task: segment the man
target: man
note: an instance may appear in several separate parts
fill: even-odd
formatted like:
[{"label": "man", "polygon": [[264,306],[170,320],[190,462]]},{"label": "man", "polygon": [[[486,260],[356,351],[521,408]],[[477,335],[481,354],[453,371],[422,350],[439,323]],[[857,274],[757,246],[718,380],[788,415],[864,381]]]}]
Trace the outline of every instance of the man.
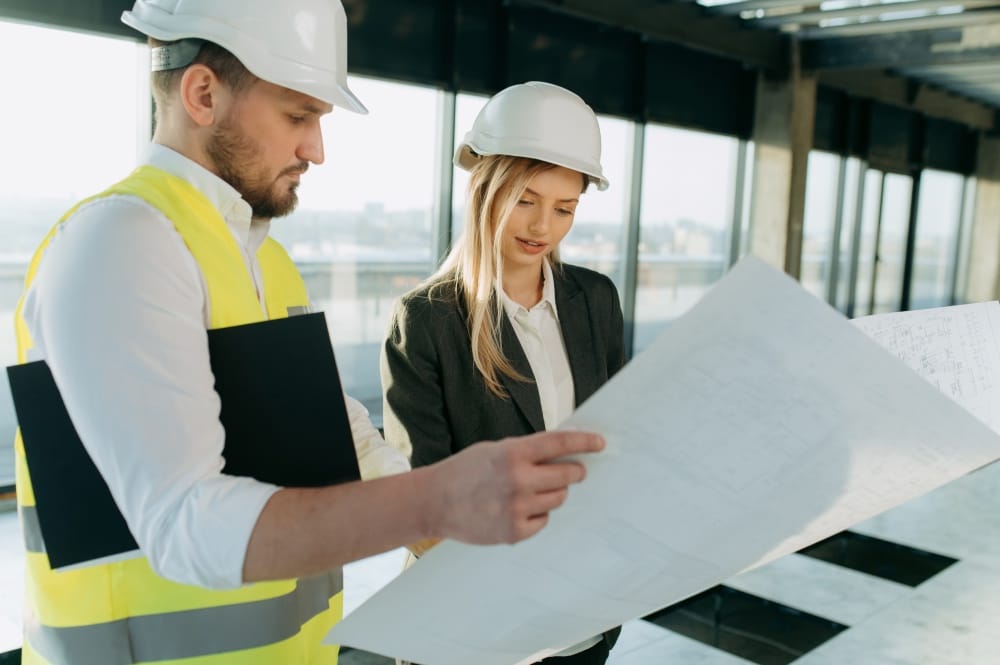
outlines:
[{"label": "man", "polygon": [[[536,533],[584,472],[580,464],[551,461],[562,456],[601,449],[601,438],[584,433],[548,433],[475,447],[436,466],[369,481],[315,489],[282,488],[221,473],[224,436],[207,350],[207,329],[280,317],[309,306],[304,284],[285,252],[267,235],[269,219],[292,211],[301,174],[324,159],[319,118],[337,106],[364,113],[365,108],[346,86],[346,24],[340,0],[139,0],[122,20],[152,38],[157,125],[149,155],[131,176],[71,210],[44,240],[30,266],[17,323],[20,360],[46,358],[82,441],[107,483],[145,556],[63,572],[52,571],[30,519],[34,502],[28,468],[18,441],[18,489],[28,551],[24,663],[335,663],[337,650],[319,643],[341,612],[341,564],[426,538],[451,538],[473,543],[513,542]],[[377,436],[360,405],[348,399],[353,433],[365,478],[405,470],[406,464]]]}]

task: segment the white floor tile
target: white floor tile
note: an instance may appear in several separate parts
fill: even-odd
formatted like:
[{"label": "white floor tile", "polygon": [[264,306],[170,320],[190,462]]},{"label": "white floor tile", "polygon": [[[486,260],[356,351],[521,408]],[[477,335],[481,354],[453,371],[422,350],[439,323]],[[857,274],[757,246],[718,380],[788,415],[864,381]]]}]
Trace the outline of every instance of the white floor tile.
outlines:
[{"label": "white floor tile", "polygon": [[885,607],[912,592],[910,587],[802,555],[791,554],[769,564],[726,581],[727,586],[758,596],[849,626],[858,624]]},{"label": "white floor tile", "polygon": [[985,665],[1000,662],[1000,561],[990,565],[971,562],[959,562],[929,580],[906,596],[871,617],[865,622],[846,631],[797,661],[795,665],[841,665],[845,663],[862,663],[866,665]]},{"label": "white floor tile", "polygon": [[608,661],[609,665],[753,665],[748,661],[686,637],[669,631],[647,622],[638,620],[624,624],[621,638],[612,651]]}]

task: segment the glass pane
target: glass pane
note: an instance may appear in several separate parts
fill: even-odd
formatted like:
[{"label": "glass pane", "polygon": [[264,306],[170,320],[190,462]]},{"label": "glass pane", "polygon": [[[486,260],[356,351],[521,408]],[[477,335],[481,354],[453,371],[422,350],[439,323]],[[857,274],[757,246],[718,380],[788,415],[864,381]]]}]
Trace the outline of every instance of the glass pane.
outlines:
[{"label": "glass pane", "polygon": [[873,301],[872,294],[875,273],[874,269],[877,244],[878,221],[882,195],[882,184],[884,173],[874,169],[868,169],[865,174],[864,197],[860,222],[861,226],[858,261],[857,278],[855,285],[855,299],[854,316],[862,316],[871,314]]},{"label": "glass pane", "polygon": [[598,116],[602,137],[602,168],[610,184],[607,190],[602,192],[592,185],[580,199],[572,230],[561,244],[561,257],[566,262],[587,267],[605,274],[612,278],[621,293],[624,287],[624,252],[629,187],[627,175],[633,139],[633,123],[624,120]]},{"label": "glass pane", "polygon": [[378,368],[379,351],[395,299],[424,280],[432,270],[435,132],[438,92],[429,88],[351,77],[350,85],[372,112],[366,116],[336,110],[323,119],[326,163],[312,168],[302,180],[298,209],[287,218],[274,221],[271,232],[288,249],[305,278],[314,305],[326,313],[345,390],[367,406],[375,423],[381,423],[381,391]]},{"label": "glass pane", "polygon": [[967,294],[969,283],[969,273],[972,244],[972,229],[974,220],[977,180],[973,176],[967,179],[964,196],[958,256],[954,294],[954,303],[959,304],[968,302]]},{"label": "glass pane", "polygon": [[911,309],[943,306],[950,303],[955,265],[956,248],[962,212],[963,177],[957,174],[930,170],[926,170],[921,174],[916,227],[916,235],[910,303]]},{"label": "glass pane", "polygon": [[[147,144],[151,125],[148,79],[148,48],[131,41],[0,21],[0,63],[22,63],[30,53],[31,67],[4,66],[0,71],[0,90],[24,92],[23,103],[0,103],[0,144],[5,158],[0,160],[0,255],[0,361],[5,366],[16,362],[16,348],[13,331],[13,311],[21,292],[28,261],[41,239],[67,209],[84,197],[95,194],[127,175],[135,167],[137,156]],[[0,486],[14,481],[11,448],[16,424],[6,379],[0,382]]]},{"label": "glass pane", "polygon": [[696,302],[706,290],[722,276],[728,263],[739,146],[739,139],[649,124],[646,129],[640,224],[639,257],[635,315],[635,351],[641,351],[674,319],[680,316]]},{"label": "glass pane", "polygon": [[[461,93],[456,95],[455,110],[455,130],[454,145],[456,149],[467,133],[471,128],[476,117],[485,105],[489,98],[485,96]],[[467,189],[469,181],[469,173],[455,166],[453,172],[453,201],[452,238],[457,239],[461,234],[464,228],[464,216],[466,205]]]},{"label": "glass pane", "polygon": [[848,158],[845,165],[845,176],[843,192],[842,217],[839,245],[836,298],[834,304],[841,312],[846,312],[851,285],[851,255],[856,224],[861,222],[857,217],[858,188],[861,169],[861,161],[855,158]]},{"label": "glass pane", "polygon": [[885,174],[876,269],[876,278],[874,313],[898,311],[901,304],[905,251],[909,220],[912,189],[912,177],[896,174]]},{"label": "glass pane", "polygon": [[744,160],[743,194],[741,202],[737,255],[740,259],[749,252],[750,240],[751,207],[753,190],[752,186],[756,145],[753,141],[747,141],[746,146]]},{"label": "glass pane", "polygon": [[820,298],[826,299],[829,281],[837,208],[837,198],[841,159],[838,155],[817,151],[811,151],[808,158],[806,192],[800,282],[804,288]]}]

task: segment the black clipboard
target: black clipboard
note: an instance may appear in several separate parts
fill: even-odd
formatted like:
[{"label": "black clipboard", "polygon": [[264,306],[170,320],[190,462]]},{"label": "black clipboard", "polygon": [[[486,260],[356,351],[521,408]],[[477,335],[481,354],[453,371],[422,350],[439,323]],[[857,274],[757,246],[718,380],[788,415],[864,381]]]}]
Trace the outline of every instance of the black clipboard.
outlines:
[{"label": "black clipboard", "polygon": [[[245,476],[287,487],[316,487],[361,479],[343,394],[324,315],[317,313],[208,331],[211,364],[221,402],[220,419],[226,431],[224,474]],[[37,361],[6,368],[31,475],[39,524],[51,567],[56,569],[123,554],[138,547],[104,481],[77,435],[46,362]]]}]

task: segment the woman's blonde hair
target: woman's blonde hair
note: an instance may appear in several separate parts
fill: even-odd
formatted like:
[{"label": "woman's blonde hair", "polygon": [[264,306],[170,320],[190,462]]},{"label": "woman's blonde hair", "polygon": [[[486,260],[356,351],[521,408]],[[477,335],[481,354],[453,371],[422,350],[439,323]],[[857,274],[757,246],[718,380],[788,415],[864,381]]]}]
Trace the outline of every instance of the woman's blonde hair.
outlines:
[{"label": "woman's blonde hair", "polygon": [[[501,374],[518,381],[531,380],[515,370],[501,348],[502,301],[499,297],[503,282],[502,235],[512,213],[534,175],[556,167],[540,160],[502,155],[482,157],[470,171],[464,227],[462,235],[436,273],[429,278],[431,298],[442,296],[461,297],[466,307],[473,359],[489,390],[499,397],[506,398],[507,394],[500,380]],[[548,258],[554,270],[559,266],[558,248],[554,248]]]}]

